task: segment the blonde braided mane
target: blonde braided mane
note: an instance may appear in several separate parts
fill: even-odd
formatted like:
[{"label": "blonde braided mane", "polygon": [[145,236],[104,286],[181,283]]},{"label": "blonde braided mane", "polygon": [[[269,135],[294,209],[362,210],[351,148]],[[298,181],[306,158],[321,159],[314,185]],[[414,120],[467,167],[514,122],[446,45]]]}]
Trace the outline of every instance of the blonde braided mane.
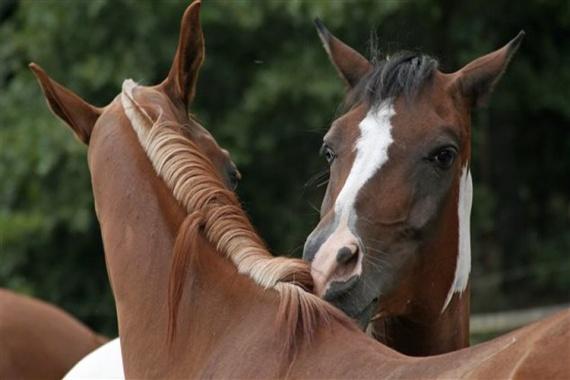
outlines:
[{"label": "blonde braided mane", "polygon": [[[123,84],[121,99],[124,110],[143,148],[157,173],[172,191],[174,197],[185,209],[193,220],[183,225],[194,228],[199,226],[208,241],[233,262],[239,273],[247,276],[263,288],[276,290],[280,296],[279,318],[285,324],[287,335],[285,346],[290,349],[297,335],[309,340],[317,324],[338,319],[345,325],[352,325],[345,316],[336,309],[307,291],[312,289],[312,280],[307,262],[297,259],[272,256],[254,230],[234,193],[226,188],[209,158],[203,155],[195,144],[183,135],[181,125],[174,121],[158,119],[154,122],[143,107],[135,101],[133,92],[137,85],[131,80],[126,80]],[[174,312],[171,319],[172,327],[175,327],[177,310],[183,287],[185,268],[189,261],[186,256],[177,259],[176,255],[187,255],[175,249],[172,272],[176,281],[171,281],[169,305]]]}]

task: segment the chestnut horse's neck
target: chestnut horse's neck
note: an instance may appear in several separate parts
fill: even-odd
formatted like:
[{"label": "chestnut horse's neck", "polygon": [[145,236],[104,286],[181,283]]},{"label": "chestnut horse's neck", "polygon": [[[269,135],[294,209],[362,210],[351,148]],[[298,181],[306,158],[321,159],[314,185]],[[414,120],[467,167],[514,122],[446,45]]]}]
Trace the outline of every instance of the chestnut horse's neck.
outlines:
[{"label": "chestnut horse's neck", "polygon": [[[239,286],[225,288],[226,294],[219,291],[229,272],[235,274],[235,268],[218,254],[217,261],[215,251],[200,234],[196,235],[194,249],[201,252],[197,267],[201,269],[188,274],[188,286],[197,284],[197,289],[184,293],[179,308],[177,338],[168,343],[168,288],[173,250],[179,230],[187,214],[178,204],[165,184],[155,173],[124,113],[120,101],[116,100],[101,117],[92,134],[89,153],[89,164],[93,179],[93,191],[104,244],[108,272],[116,302],[124,370],[128,378],[196,377],[200,375],[195,369],[209,367],[203,362],[209,355],[214,358],[217,341],[225,335],[232,335],[232,323],[239,323],[240,318],[232,319],[232,314],[222,309],[237,310],[242,306],[248,306],[247,300],[240,298]],[[264,314],[262,310],[254,310],[261,322]],[[236,342],[226,347],[236,350]],[[238,283],[241,277],[236,274]]]},{"label": "chestnut horse's neck", "polygon": [[418,253],[418,261],[415,269],[405,281],[410,281],[411,287],[403,287],[410,293],[397,295],[408,300],[407,309],[401,313],[388,312],[386,317],[373,322],[372,332],[375,337],[402,353],[415,356],[435,355],[457,350],[469,346],[469,319],[470,305],[469,278],[471,261],[470,246],[470,217],[472,198],[472,186],[469,168],[466,164],[440,214],[439,220],[435,227],[431,237],[423,243]]},{"label": "chestnut horse's neck", "polygon": [[170,195],[170,191],[156,176],[124,114],[120,102],[116,99],[98,121],[92,133],[89,151],[89,163],[97,214],[101,228],[108,272],[116,303],[125,370],[129,377],[136,369],[133,363],[141,361],[160,373],[165,370],[160,350],[155,349],[164,344],[167,322],[167,301],[169,266],[172,249],[178,228],[186,215]]}]

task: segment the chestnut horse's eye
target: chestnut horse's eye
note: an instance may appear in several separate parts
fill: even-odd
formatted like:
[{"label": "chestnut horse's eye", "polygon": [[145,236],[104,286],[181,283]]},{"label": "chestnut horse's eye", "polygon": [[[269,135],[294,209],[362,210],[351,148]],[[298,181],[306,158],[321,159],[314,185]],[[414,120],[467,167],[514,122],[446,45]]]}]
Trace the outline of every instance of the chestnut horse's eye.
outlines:
[{"label": "chestnut horse's eye", "polygon": [[431,161],[438,165],[439,168],[444,169],[449,169],[454,162],[457,155],[457,151],[451,147],[445,147],[435,152],[431,157]]},{"label": "chestnut horse's eye", "polygon": [[331,163],[332,165],[332,163],[336,157],[336,155],[335,153],[328,145],[324,144],[321,149],[321,155],[323,155],[330,166]]},{"label": "chestnut horse's eye", "polygon": [[232,169],[228,174],[229,179],[230,183],[231,189],[235,191],[237,189],[239,182],[241,178],[241,173],[236,169]]}]

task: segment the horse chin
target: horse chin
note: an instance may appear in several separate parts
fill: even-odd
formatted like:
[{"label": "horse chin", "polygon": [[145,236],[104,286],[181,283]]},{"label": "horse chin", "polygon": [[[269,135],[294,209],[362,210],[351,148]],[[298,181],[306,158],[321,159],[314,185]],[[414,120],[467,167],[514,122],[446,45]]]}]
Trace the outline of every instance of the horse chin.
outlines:
[{"label": "horse chin", "polygon": [[366,330],[367,327],[374,315],[377,309],[378,299],[374,298],[360,313],[353,317],[359,326],[362,330]]}]

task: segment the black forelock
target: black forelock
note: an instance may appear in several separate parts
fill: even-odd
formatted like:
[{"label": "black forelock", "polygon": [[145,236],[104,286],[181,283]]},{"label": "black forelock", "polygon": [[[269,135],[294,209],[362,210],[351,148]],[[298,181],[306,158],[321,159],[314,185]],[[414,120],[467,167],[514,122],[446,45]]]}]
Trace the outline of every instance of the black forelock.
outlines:
[{"label": "black forelock", "polygon": [[358,84],[350,91],[345,105],[350,108],[361,102],[366,101],[373,107],[377,106],[384,100],[390,98],[396,98],[403,95],[408,100],[413,100],[419,93],[424,86],[430,81],[433,76],[434,71],[438,68],[438,62],[436,59],[424,54],[406,51],[402,51],[390,56],[383,57],[377,54],[373,54],[372,65],[372,70],[358,82]]}]

